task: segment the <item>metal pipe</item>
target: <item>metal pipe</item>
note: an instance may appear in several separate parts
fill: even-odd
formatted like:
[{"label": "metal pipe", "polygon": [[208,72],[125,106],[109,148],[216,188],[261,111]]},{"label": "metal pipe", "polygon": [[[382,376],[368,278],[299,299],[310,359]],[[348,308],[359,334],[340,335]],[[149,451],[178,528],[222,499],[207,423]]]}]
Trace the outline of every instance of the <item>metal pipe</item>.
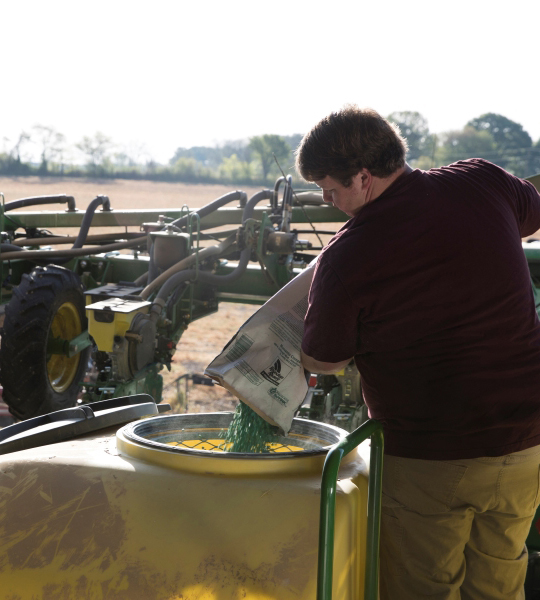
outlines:
[{"label": "metal pipe", "polygon": [[284,176],[281,176],[276,180],[274,188],[274,191],[271,204],[272,204],[272,214],[277,214],[278,204],[278,196],[279,190],[281,183],[286,181]]},{"label": "metal pipe", "polygon": [[324,465],[322,477],[317,584],[317,600],[332,600],[332,591],[334,540],[335,505],[338,472],[342,458],[371,436],[370,468],[369,477],[366,552],[366,565],[364,595],[364,600],[378,600],[379,543],[384,442],[383,440],[382,425],[377,421],[370,419],[343,439],[328,452]]},{"label": "metal pipe", "polygon": [[281,231],[288,233],[290,229],[290,225],[292,210],[292,176],[288,175],[286,178],[286,183],[283,196],[282,203],[282,214]]},{"label": "metal pipe", "polygon": [[[149,256],[149,265],[148,270],[146,274],[148,283],[154,282],[159,273],[159,271],[155,263],[154,256],[154,243],[148,242],[147,249]],[[148,235],[149,240],[151,240],[150,235]]]}]

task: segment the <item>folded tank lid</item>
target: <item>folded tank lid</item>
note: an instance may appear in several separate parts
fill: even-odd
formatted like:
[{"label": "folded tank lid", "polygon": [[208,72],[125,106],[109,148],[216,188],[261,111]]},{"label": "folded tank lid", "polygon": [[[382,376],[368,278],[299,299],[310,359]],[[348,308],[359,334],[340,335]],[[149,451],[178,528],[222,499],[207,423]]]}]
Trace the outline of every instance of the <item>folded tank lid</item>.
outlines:
[{"label": "folded tank lid", "polygon": [[156,404],[152,396],[145,393],[131,396],[109,399],[49,413],[17,423],[0,430],[0,455],[54,443],[67,440],[73,437],[85,434],[116,425],[120,425],[143,417],[157,415],[171,409],[169,404]]}]

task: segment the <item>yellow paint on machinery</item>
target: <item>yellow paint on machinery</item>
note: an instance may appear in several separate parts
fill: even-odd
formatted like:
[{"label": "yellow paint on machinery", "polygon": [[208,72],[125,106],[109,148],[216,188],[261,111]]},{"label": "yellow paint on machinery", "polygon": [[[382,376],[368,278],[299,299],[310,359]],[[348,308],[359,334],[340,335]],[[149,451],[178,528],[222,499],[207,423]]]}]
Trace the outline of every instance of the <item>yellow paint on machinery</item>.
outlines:
[{"label": "yellow paint on machinery", "polygon": [[119,298],[112,298],[86,305],[86,312],[88,320],[88,330],[100,351],[112,352],[115,336],[123,337],[129,329],[136,314],[140,313],[147,314],[151,303],[147,301],[136,301]]},{"label": "yellow paint on machinery", "polygon": [[[95,600],[294,600],[314,600],[316,593],[320,483],[324,455],[299,454],[289,458],[220,455],[214,453],[191,455],[137,444],[120,432],[108,432],[1,456],[0,461],[0,586],[4,598],[61,598]],[[338,600],[362,599],[366,526],[367,466],[356,451],[347,457],[340,472],[337,495],[333,599]],[[365,443],[360,452],[369,452]]]}]

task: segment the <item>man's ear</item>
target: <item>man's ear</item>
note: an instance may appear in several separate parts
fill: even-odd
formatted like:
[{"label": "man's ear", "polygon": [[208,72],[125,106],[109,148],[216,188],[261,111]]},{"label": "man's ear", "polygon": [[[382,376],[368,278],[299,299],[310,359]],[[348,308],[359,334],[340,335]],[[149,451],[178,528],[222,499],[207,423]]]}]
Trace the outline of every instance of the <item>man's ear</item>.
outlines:
[{"label": "man's ear", "polygon": [[353,177],[353,181],[361,186],[362,189],[366,189],[370,187],[371,183],[372,183],[373,177],[369,170],[364,168]]}]

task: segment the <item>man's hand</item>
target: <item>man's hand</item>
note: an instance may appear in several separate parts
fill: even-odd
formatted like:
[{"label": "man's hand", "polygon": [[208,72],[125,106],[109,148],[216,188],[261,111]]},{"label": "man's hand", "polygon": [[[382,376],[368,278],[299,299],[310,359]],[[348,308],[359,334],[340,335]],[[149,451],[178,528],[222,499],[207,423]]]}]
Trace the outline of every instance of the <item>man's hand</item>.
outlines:
[{"label": "man's hand", "polygon": [[301,358],[302,364],[306,370],[312,373],[323,374],[334,374],[342,370],[346,366],[348,365],[351,359],[349,359],[336,363],[332,363],[319,361],[309,356],[302,351],[301,352]]}]

